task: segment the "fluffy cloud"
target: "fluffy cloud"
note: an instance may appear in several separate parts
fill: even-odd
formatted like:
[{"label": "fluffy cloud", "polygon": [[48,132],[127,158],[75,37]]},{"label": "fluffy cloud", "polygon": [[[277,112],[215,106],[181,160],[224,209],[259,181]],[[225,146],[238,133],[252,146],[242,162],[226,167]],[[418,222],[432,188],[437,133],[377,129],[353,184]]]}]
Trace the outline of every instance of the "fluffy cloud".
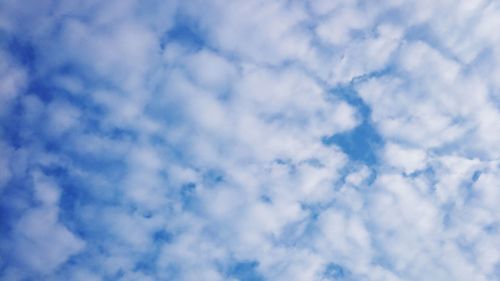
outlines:
[{"label": "fluffy cloud", "polygon": [[498,5],[487,1],[383,1],[375,4],[364,1],[179,1],[129,1],[80,1],[76,2],[38,1],[26,5],[7,0],[0,4],[0,231],[0,279],[11,280],[477,280],[498,280],[500,264],[498,200],[500,124],[498,66]]}]

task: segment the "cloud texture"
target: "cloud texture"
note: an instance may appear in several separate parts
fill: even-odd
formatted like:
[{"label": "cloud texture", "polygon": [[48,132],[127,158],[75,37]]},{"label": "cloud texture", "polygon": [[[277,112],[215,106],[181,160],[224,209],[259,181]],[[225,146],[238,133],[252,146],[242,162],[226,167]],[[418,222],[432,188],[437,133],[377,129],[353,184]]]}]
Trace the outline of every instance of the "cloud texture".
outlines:
[{"label": "cloud texture", "polygon": [[291,1],[170,1],[20,1],[6,0],[0,2],[0,279],[8,281],[47,280],[194,280],[316,280],[417,281],[424,280],[491,281],[500,279],[500,35],[500,3],[486,0],[440,1],[345,1],[341,0]]}]

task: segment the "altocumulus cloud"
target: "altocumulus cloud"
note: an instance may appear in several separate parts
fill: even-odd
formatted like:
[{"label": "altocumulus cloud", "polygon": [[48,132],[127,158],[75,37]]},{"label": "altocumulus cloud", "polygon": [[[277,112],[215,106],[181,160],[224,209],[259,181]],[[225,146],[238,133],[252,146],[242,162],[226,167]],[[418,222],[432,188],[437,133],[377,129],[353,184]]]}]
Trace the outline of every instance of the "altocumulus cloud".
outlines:
[{"label": "altocumulus cloud", "polygon": [[113,1],[24,1],[1,0],[0,8],[0,279],[8,281],[49,280],[186,280],[256,280],[477,281],[500,280],[500,3],[484,0],[400,1],[327,0],[305,1],[205,1],[135,0]]}]

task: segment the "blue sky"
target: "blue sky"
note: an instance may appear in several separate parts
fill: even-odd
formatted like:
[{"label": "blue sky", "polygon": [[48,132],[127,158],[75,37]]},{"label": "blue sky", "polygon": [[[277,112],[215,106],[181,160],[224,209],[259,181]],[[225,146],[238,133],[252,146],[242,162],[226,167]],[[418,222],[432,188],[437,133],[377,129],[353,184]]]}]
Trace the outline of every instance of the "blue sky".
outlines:
[{"label": "blue sky", "polygon": [[500,3],[485,0],[399,1],[328,0],[304,1],[134,0],[112,1],[22,1],[4,0],[0,2],[0,279],[8,281],[53,280],[97,281],[104,280],[254,281],[270,280],[419,281],[424,280],[491,281],[500,279],[500,69]]}]

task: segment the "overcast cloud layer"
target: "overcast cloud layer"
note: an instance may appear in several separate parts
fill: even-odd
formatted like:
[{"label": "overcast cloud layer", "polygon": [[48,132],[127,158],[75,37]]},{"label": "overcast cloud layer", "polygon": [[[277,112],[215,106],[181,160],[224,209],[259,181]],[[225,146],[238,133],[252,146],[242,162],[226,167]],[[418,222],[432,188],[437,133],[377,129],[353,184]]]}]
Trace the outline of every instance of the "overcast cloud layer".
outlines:
[{"label": "overcast cloud layer", "polygon": [[266,280],[289,281],[342,280],[351,281],[500,281],[500,2],[483,0],[416,0],[218,1],[122,0],[102,1],[0,0],[0,279],[5,281],[52,280],[95,281],[99,280],[260,281]]}]

